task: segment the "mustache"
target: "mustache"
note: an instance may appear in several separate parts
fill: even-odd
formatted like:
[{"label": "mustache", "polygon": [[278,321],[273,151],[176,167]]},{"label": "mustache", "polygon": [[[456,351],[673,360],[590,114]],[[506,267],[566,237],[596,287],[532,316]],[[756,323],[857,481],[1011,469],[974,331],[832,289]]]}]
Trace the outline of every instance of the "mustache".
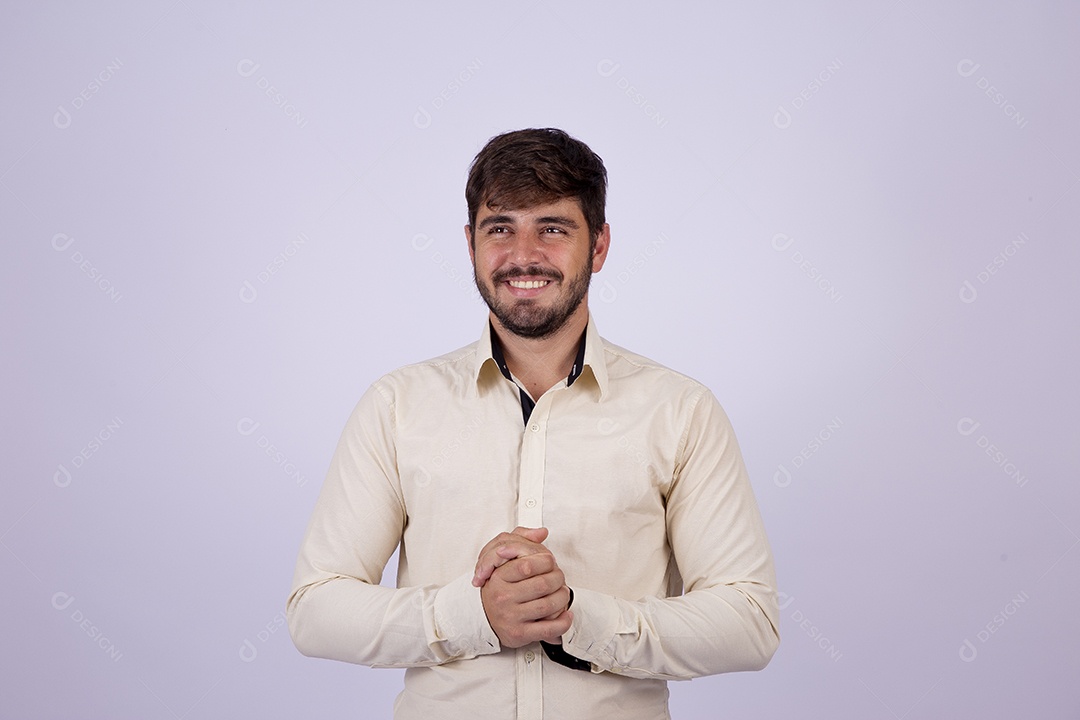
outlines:
[{"label": "mustache", "polygon": [[562,273],[554,269],[544,268],[538,265],[532,265],[525,267],[515,267],[494,273],[492,277],[493,282],[500,283],[515,277],[541,277],[550,279],[556,281],[561,281],[563,277]]}]

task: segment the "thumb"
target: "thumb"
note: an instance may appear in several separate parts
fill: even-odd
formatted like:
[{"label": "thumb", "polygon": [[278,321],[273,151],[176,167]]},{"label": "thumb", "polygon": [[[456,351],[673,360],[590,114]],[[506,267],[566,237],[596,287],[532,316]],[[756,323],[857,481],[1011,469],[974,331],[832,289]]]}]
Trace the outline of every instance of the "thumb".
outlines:
[{"label": "thumb", "polygon": [[536,543],[542,543],[547,537],[549,532],[547,528],[543,527],[535,528],[529,528],[518,526],[511,533],[516,534]]}]

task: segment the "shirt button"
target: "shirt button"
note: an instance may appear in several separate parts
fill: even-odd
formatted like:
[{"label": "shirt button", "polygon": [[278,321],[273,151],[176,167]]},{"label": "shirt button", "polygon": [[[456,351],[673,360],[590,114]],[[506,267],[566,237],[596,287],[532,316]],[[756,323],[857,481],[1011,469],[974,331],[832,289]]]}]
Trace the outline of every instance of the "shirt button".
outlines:
[{"label": "shirt button", "polygon": [[533,423],[530,428],[532,432],[538,432],[540,428],[539,424]]},{"label": "shirt button", "polygon": [[526,507],[531,508],[535,507],[537,503],[535,499],[531,498],[528,498],[525,503]]},{"label": "shirt button", "polygon": [[535,653],[532,651],[526,651],[525,658],[527,663],[532,663],[535,659]]}]

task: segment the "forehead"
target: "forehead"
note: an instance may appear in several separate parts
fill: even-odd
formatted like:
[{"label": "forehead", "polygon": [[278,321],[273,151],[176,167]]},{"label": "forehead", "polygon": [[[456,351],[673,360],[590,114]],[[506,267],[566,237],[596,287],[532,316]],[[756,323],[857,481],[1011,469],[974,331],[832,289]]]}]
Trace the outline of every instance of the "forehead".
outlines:
[{"label": "forehead", "polygon": [[584,225],[584,216],[579,199],[575,197],[565,197],[554,201],[516,208],[508,208],[497,205],[491,206],[483,204],[478,208],[476,220],[478,224],[487,217],[495,215],[505,216],[517,222],[524,222],[543,217],[560,216],[570,218]]}]

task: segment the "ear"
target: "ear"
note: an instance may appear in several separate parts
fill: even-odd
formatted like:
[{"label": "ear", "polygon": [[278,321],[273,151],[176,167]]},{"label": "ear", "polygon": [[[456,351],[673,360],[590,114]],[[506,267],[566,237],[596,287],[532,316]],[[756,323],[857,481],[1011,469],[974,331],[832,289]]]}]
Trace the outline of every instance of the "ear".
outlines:
[{"label": "ear", "polygon": [[592,272],[597,274],[602,268],[606,259],[610,244],[610,229],[608,224],[604,223],[603,227],[597,237],[594,249],[592,264]]},{"label": "ear", "polygon": [[464,227],[464,232],[467,243],[471,264],[475,265],[475,252],[471,226],[467,224]]}]

